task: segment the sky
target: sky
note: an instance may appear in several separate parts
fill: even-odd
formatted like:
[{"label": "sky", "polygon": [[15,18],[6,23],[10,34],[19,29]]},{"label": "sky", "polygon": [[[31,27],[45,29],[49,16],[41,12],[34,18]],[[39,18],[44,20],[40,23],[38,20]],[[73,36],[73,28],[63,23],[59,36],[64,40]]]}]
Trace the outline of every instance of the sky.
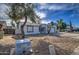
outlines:
[{"label": "sky", "polygon": [[[70,4],[64,3],[38,3],[40,4],[36,3],[35,6],[34,10],[37,15],[42,19],[42,23],[46,23],[46,24],[52,21],[55,22],[57,22],[57,20],[61,19],[65,20],[63,21],[67,23],[68,25],[69,23],[70,19],[73,25],[74,26],[79,27],[79,4],[75,3],[77,4],[73,3],[68,3]],[[3,5],[5,4],[0,4],[0,20],[7,20],[8,19],[4,12],[6,11],[7,6]],[[9,21],[6,22],[9,23]]]},{"label": "sky", "polygon": [[35,9],[36,14],[43,20],[42,23],[48,23],[52,21],[55,22],[57,22],[57,20],[61,19],[65,20],[63,21],[66,22],[68,25],[71,19],[71,23],[72,21],[73,26],[79,27],[79,4],[75,4],[73,3],[69,4],[59,3],[45,3],[43,4],[37,4],[36,8]]}]

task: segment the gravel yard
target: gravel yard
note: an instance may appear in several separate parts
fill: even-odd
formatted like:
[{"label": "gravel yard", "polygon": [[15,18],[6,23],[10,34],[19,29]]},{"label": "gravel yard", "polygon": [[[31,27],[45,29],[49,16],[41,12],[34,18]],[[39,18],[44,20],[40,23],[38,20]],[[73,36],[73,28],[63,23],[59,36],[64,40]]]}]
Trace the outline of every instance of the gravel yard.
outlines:
[{"label": "gravel yard", "polygon": [[[54,45],[56,52],[57,55],[68,55],[72,53],[75,48],[79,46],[79,40],[74,38],[69,37],[65,36],[67,37],[63,36],[61,36],[57,37],[59,36],[47,35],[39,35],[35,36],[28,36],[28,37],[31,41],[33,50],[33,54],[36,55],[49,55],[48,45],[49,46],[50,45]],[[0,54],[9,54],[11,48],[15,46],[15,41],[17,40],[13,38],[13,35],[5,35],[3,39],[0,39]],[[6,52],[4,53],[1,52]],[[69,36],[69,35],[68,34],[68,36]]]}]

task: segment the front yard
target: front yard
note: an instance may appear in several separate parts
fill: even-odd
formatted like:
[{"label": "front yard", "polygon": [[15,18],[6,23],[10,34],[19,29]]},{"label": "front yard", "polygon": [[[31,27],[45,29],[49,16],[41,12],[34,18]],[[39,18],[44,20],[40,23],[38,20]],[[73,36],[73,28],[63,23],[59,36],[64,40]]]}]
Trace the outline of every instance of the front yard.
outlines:
[{"label": "front yard", "polygon": [[[37,36],[28,36],[28,37],[31,41],[33,50],[33,54],[36,55],[49,55],[48,45],[49,46],[50,45],[54,45],[55,46],[56,54],[59,55],[65,55],[66,54],[67,55],[72,53],[75,48],[79,45],[79,40],[77,39],[72,38],[68,37],[64,37],[60,36],[61,37],[50,35],[39,35]],[[9,54],[11,48],[14,47],[15,47],[15,40],[17,40],[13,38],[13,35],[5,35],[3,39],[0,39],[0,54],[5,54]],[[5,52],[6,52],[6,53],[2,53]],[[9,53],[7,53],[7,52],[8,52]]]}]

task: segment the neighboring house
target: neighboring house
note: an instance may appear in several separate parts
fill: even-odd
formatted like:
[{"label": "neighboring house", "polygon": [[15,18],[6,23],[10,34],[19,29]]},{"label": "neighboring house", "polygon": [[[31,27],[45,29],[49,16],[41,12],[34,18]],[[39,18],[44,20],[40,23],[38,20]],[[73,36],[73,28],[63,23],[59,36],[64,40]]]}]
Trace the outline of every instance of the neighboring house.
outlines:
[{"label": "neighboring house", "polygon": [[4,33],[7,34],[15,34],[15,28],[11,26],[6,26],[4,29]]},{"label": "neighboring house", "polygon": [[[29,19],[30,18],[27,18],[27,22],[24,28],[24,32],[26,35],[31,34],[38,34],[42,33],[46,34],[47,32],[47,24],[43,24],[41,23],[41,19],[38,17],[36,17],[36,23],[31,22]],[[19,27],[16,27],[15,34],[21,34],[21,25],[24,23],[21,21],[20,20]],[[22,18],[22,20],[23,20],[23,19]],[[52,32],[53,32],[53,31],[52,30]]]},{"label": "neighboring house", "polygon": [[10,25],[9,24],[8,26],[6,21],[0,21],[0,24],[4,25],[3,26],[4,35],[5,34],[14,34],[15,32],[15,28]]},{"label": "neighboring house", "polygon": [[3,30],[6,26],[6,21],[0,21],[0,25],[1,23],[3,27]]},{"label": "neighboring house", "polygon": [[73,25],[73,30],[71,31],[75,32],[79,32],[79,28],[74,26]]},{"label": "neighboring house", "polygon": [[65,31],[70,32],[71,31],[70,26],[71,25],[67,25],[66,29],[65,30]]},{"label": "neighboring house", "polygon": [[[68,24],[65,30],[68,32],[71,32],[70,24],[69,26]],[[78,31],[78,28],[74,26],[73,25],[72,31],[75,32],[73,31]]]}]

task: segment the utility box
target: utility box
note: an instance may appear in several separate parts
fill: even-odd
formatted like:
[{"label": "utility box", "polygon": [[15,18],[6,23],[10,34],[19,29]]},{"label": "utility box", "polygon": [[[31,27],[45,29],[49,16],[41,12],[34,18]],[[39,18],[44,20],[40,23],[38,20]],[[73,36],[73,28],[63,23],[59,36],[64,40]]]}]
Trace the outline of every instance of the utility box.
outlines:
[{"label": "utility box", "polygon": [[16,52],[17,55],[30,54],[28,53],[32,52],[32,48],[31,43],[29,39],[22,39],[20,40],[16,40],[16,50],[15,48]]}]

